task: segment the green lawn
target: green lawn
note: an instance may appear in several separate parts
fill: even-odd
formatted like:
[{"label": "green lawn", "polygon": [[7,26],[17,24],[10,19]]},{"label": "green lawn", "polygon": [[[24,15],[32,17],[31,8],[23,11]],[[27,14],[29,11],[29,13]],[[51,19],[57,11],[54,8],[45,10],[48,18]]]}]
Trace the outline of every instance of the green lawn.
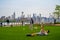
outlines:
[{"label": "green lawn", "polygon": [[23,27],[22,26],[10,27],[0,27],[0,40],[59,40],[60,38],[60,27],[58,26],[51,26],[45,25],[45,29],[48,30],[46,29],[50,30],[50,34],[49,32],[48,36],[37,36],[31,37],[27,37],[26,34],[35,32],[39,32],[40,30],[40,26],[39,25],[35,26],[35,25],[33,26],[38,28],[37,29],[31,30],[30,30],[28,25],[27,25]]}]

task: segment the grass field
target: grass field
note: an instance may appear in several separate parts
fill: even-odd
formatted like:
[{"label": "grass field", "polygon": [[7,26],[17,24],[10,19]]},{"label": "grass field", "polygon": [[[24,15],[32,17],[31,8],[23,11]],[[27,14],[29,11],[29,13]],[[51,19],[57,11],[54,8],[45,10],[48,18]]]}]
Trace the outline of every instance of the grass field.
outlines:
[{"label": "grass field", "polygon": [[40,26],[39,25],[35,25],[33,26],[38,28],[36,29],[30,30],[28,25],[25,26],[21,27],[23,26],[10,27],[0,27],[0,40],[60,40],[60,27],[58,26],[51,26],[45,25],[45,29],[48,30],[46,29],[50,30],[50,34],[49,32],[48,36],[37,36],[31,37],[27,37],[26,34],[35,32],[39,32],[40,30]]}]

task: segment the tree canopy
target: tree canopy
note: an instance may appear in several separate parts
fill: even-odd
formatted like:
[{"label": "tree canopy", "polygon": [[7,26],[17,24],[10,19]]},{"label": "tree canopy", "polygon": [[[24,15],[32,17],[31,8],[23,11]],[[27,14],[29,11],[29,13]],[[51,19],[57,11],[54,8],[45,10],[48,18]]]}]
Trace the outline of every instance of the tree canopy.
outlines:
[{"label": "tree canopy", "polygon": [[54,13],[54,17],[55,15],[58,20],[60,16],[60,5],[56,5],[55,12]]}]

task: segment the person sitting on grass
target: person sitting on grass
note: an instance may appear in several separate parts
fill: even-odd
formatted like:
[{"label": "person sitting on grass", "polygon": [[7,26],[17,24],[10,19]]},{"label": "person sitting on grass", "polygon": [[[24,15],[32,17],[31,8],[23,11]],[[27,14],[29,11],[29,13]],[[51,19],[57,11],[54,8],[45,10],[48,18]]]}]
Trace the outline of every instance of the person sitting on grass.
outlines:
[{"label": "person sitting on grass", "polygon": [[42,23],[40,32],[29,34],[26,35],[29,36],[41,35],[41,36],[48,35],[49,31],[50,30],[44,30],[44,27]]}]

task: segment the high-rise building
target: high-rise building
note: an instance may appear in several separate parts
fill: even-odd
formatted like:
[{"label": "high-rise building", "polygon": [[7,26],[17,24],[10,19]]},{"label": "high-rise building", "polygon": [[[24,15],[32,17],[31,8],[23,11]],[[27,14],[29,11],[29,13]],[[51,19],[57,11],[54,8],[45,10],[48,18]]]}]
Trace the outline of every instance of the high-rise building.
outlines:
[{"label": "high-rise building", "polygon": [[15,20],[15,11],[12,16],[12,19]]},{"label": "high-rise building", "polygon": [[37,19],[36,14],[33,14],[33,19],[36,24]]},{"label": "high-rise building", "polygon": [[25,17],[24,12],[20,12],[23,14],[21,14],[21,18],[24,18]]}]

